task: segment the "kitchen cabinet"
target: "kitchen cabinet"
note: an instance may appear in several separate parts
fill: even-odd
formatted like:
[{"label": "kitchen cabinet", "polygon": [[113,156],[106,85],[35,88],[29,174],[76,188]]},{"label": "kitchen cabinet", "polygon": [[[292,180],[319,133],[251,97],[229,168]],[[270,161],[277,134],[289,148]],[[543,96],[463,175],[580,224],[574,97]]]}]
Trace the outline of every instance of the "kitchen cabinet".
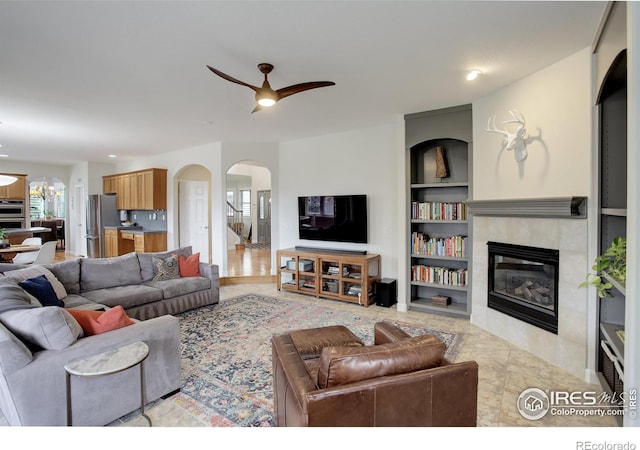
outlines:
[{"label": "kitchen cabinet", "polygon": [[103,192],[106,194],[113,194],[117,195],[117,199],[116,203],[119,210],[165,210],[167,205],[166,197],[167,189],[167,169],[152,168],[139,171],[103,176]]},{"label": "kitchen cabinet", "polygon": [[166,233],[163,232],[159,233],[134,233],[134,251],[137,253],[150,252],[167,251],[167,244]]},{"label": "kitchen cabinet", "polygon": [[105,257],[113,257],[119,255],[118,240],[118,229],[105,229],[104,234]]},{"label": "kitchen cabinet", "polygon": [[18,174],[4,174],[17,177],[17,180],[13,183],[9,185],[5,186],[0,186],[0,200],[25,200],[27,195],[26,180],[26,175]]}]

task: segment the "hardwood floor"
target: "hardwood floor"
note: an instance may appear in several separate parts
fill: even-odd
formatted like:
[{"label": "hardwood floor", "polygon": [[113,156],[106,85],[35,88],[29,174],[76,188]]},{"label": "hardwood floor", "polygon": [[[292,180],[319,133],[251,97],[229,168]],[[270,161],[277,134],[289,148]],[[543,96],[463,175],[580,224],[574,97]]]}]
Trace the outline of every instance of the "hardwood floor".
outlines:
[{"label": "hardwood floor", "polygon": [[276,280],[271,274],[271,249],[245,249],[243,250],[229,250],[227,260],[228,276],[221,280],[221,285],[252,283],[263,283]]}]

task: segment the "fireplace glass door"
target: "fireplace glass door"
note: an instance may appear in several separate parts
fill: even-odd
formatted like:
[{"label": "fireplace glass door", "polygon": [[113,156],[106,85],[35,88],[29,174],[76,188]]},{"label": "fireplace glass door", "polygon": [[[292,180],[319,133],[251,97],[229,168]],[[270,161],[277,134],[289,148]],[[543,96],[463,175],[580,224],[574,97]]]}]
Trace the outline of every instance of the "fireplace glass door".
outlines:
[{"label": "fireplace glass door", "polygon": [[559,252],[554,250],[499,243],[489,242],[489,307],[497,310],[526,322],[557,334],[558,284],[558,274]]}]

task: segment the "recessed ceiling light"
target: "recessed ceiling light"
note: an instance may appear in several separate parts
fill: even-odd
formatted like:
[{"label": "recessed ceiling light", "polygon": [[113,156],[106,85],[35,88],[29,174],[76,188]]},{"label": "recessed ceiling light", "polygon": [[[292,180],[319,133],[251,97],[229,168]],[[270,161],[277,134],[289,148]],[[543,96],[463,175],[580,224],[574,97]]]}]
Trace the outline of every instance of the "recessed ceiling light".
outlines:
[{"label": "recessed ceiling light", "polygon": [[467,75],[466,79],[469,81],[475,80],[481,73],[482,75],[482,70],[478,69],[472,69]]},{"label": "recessed ceiling light", "polygon": [[0,157],[5,158],[9,157],[9,155],[5,154],[0,154]]},{"label": "recessed ceiling light", "polygon": [[110,158],[115,158],[118,156],[114,154],[111,154],[107,156]]}]

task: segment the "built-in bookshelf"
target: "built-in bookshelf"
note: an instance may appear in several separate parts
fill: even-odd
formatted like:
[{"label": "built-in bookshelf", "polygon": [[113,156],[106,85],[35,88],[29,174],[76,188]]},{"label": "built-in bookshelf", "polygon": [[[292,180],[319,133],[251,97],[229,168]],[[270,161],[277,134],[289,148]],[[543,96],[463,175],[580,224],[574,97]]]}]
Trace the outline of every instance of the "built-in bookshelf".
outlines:
[{"label": "built-in bookshelf", "polygon": [[[627,237],[627,106],[628,92],[627,88],[626,15],[626,2],[610,2],[596,43],[596,89],[598,93],[597,101],[599,124],[599,191],[598,195],[599,211],[599,245],[598,254],[602,254],[617,237]],[[601,277],[612,284],[610,297],[598,299],[599,311],[599,337],[597,349],[597,374],[605,391],[615,399],[625,395],[625,327],[626,289],[624,284],[602,272]],[[623,425],[622,415],[618,415],[618,424]]]},{"label": "built-in bookshelf", "polygon": [[470,317],[470,273],[469,262],[471,250],[470,223],[467,216],[466,200],[470,197],[471,106],[465,106],[405,116],[406,124],[406,141],[409,146],[410,195],[408,244],[409,248],[410,268],[408,276],[410,288],[408,303],[409,309]]}]

